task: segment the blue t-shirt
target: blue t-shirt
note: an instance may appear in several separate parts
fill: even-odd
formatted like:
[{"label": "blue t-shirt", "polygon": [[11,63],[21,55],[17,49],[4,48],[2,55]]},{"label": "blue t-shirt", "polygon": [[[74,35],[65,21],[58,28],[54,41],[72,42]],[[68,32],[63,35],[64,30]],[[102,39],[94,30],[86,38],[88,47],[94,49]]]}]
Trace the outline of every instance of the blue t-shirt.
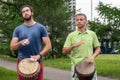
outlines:
[{"label": "blue t-shirt", "polygon": [[[18,50],[18,59],[22,60],[22,59],[26,58],[30,58],[31,55],[37,55],[42,49],[42,37],[47,37],[48,35],[48,33],[45,27],[39,23],[35,23],[34,25],[30,26],[24,25],[26,24],[21,24],[20,26],[16,27],[13,33],[13,37],[17,37],[19,41],[25,39],[29,39],[30,40],[30,44],[24,46],[20,46],[20,48]],[[39,60],[42,61],[42,58]]]}]

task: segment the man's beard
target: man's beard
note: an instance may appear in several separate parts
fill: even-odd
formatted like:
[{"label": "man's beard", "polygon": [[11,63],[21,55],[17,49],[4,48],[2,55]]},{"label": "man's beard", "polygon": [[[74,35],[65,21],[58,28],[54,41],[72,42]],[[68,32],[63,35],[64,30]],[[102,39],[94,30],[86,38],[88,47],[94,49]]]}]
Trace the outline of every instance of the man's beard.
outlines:
[{"label": "man's beard", "polygon": [[25,21],[30,21],[31,20],[31,16],[27,18],[24,18]]}]

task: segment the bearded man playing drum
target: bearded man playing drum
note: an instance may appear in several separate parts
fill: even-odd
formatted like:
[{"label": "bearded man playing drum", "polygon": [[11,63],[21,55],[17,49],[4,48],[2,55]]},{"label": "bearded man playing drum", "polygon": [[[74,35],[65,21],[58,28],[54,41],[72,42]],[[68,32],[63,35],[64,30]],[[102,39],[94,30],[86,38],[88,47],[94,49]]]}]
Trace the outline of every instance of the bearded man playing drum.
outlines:
[{"label": "bearded man playing drum", "polygon": [[[81,13],[77,14],[76,13],[75,19],[76,17],[75,21],[76,19],[76,24],[77,28],[76,31],[70,33],[67,37],[65,43],[63,47],[63,51],[62,49],[63,54],[71,53],[69,55],[70,59],[71,57],[72,69],[72,80],[87,80],[89,79],[83,78],[76,79],[76,77],[75,70],[74,70],[76,65],[80,62],[84,61],[89,64],[90,63],[94,62],[94,59],[99,55],[100,51],[101,51],[99,42],[97,37],[95,33],[95,32],[92,31],[87,29],[86,24],[87,26],[87,18],[85,14]],[[97,80],[96,70],[92,78],[90,79],[89,80]],[[94,52],[93,50],[94,48]]]},{"label": "bearded man playing drum", "polygon": [[[33,19],[33,15],[34,15],[33,9],[32,7],[28,5],[25,5],[21,7],[21,13],[24,20],[24,23],[16,27],[13,33],[12,39],[10,45],[11,50],[18,50],[18,63],[22,60],[28,58],[30,58],[35,61],[38,61],[40,65],[40,71],[38,75],[38,79],[36,80],[43,80],[43,69],[42,56],[44,56],[51,48],[51,44],[48,34],[47,29],[41,24],[37,22]],[[18,80],[23,80],[21,76],[21,75],[18,74]],[[42,49],[43,42],[44,44],[43,48]],[[29,66],[31,66],[30,64]],[[23,67],[25,67],[24,65]]]}]

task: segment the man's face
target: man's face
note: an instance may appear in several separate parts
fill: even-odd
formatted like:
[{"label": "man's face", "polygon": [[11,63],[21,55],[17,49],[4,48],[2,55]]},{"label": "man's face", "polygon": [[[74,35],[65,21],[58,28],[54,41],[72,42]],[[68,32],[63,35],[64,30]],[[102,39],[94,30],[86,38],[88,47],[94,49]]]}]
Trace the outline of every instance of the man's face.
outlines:
[{"label": "man's face", "polygon": [[24,7],[22,10],[22,17],[25,18],[23,19],[27,21],[30,20],[33,15],[33,11],[32,13],[29,7]]},{"label": "man's face", "polygon": [[82,28],[86,26],[87,22],[86,18],[82,15],[78,15],[77,17],[76,15],[76,25],[78,28]]}]

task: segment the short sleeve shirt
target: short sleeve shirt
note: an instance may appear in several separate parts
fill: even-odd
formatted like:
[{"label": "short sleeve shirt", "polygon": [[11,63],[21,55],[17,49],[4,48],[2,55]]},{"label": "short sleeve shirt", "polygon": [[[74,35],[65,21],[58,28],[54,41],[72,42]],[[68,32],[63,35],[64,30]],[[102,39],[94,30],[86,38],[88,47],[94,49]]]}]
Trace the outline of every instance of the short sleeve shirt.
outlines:
[{"label": "short sleeve shirt", "polygon": [[25,58],[28,58],[32,55],[37,55],[42,49],[42,37],[47,37],[48,35],[48,33],[45,27],[42,25],[38,23],[33,24],[35,25],[30,26],[24,25],[26,24],[21,24],[20,26],[16,27],[13,33],[13,37],[12,35],[13,38],[18,38],[19,41],[25,39],[29,39],[30,40],[30,44],[24,46],[20,46],[20,48],[18,50],[18,58],[21,60]]},{"label": "short sleeve shirt", "polygon": [[99,46],[100,46],[99,42],[95,33],[96,32],[90,31],[92,30],[87,30],[83,33],[81,33],[77,30],[69,34],[67,38],[66,39],[64,46],[64,47],[68,47],[80,41],[83,41],[85,43],[80,46],[73,49],[69,55],[73,63],[76,64],[81,61],[85,59],[85,57],[89,56],[93,54],[93,48]]}]

